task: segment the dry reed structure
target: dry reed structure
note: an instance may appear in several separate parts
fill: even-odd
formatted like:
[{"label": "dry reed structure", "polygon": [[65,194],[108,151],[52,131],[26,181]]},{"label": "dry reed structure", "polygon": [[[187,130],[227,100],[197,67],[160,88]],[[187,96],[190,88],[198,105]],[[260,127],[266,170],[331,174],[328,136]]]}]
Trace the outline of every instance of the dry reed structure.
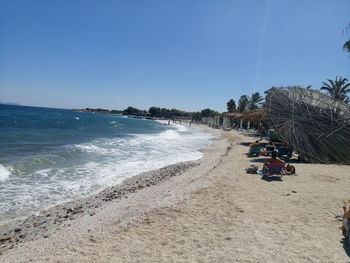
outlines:
[{"label": "dry reed structure", "polygon": [[350,107],[345,104],[317,91],[296,87],[280,88],[272,88],[267,93],[265,104],[265,117],[271,127],[274,127],[282,140],[293,146],[295,150],[309,161],[317,163],[331,163],[350,164]]}]

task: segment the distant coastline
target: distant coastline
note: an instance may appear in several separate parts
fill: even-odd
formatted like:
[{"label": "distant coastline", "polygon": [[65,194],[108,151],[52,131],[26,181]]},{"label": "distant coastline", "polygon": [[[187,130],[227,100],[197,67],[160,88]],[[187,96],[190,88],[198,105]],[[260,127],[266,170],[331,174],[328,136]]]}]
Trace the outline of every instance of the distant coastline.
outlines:
[{"label": "distant coastline", "polygon": [[192,119],[193,113],[175,109],[168,109],[164,108],[152,107],[148,110],[142,110],[135,108],[129,106],[126,110],[113,110],[97,108],[74,109],[72,109],[73,111],[89,113],[108,114],[120,115],[124,115],[132,118],[149,119]]},{"label": "distant coastline", "polygon": [[0,102],[0,105],[4,105],[17,106],[23,106],[21,104],[8,102]]},{"label": "distant coastline", "polygon": [[71,109],[74,111],[81,112],[94,113],[111,114],[115,114],[122,115],[123,111],[117,110],[111,110],[96,108],[97,109],[91,108],[88,108],[84,109]]}]

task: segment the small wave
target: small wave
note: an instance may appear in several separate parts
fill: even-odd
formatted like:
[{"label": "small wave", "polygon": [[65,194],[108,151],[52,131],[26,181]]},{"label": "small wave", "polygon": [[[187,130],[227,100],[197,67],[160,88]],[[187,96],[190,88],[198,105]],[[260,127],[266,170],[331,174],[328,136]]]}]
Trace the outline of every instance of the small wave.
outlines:
[{"label": "small wave", "polygon": [[89,143],[87,144],[76,145],[74,146],[77,150],[78,149],[82,151],[89,152],[100,152],[101,150],[101,148],[100,148],[95,145],[91,143]]},{"label": "small wave", "polygon": [[[138,134],[129,134],[125,136],[110,138],[101,138],[79,144],[73,144],[62,147],[54,154],[41,156],[33,162],[32,157],[29,167],[25,166],[25,170],[20,167],[5,166],[0,165],[0,181],[10,176],[10,179],[0,184],[0,223],[8,218],[19,218],[24,215],[28,215],[35,211],[79,197],[86,196],[96,193],[107,187],[120,183],[127,178],[142,172],[160,168],[175,163],[199,159],[204,155],[200,150],[206,147],[211,142],[211,136],[196,129],[174,124],[164,131],[158,133]],[[21,172],[16,171],[21,168]],[[15,199],[15,204],[11,203]]]},{"label": "small wave", "polygon": [[112,121],[108,123],[112,124],[115,124],[117,122],[115,121]]},{"label": "small wave", "polygon": [[11,174],[11,172],[2,165],[0,163],[0,181],[3,181],[7,179]]},{"label": "small wave", "polygon": [[181,132],[185,132],[189,130],[188,129],[186,126],[182,125],[176,124],[177,131]]},{"label": "small wave", "polygon": [[169,140],[173,140],[178,139],[180,138],[180,134],[177,131],[173,130],[167,130],[167,131],[160,133],[158,136],[159,139]]}]

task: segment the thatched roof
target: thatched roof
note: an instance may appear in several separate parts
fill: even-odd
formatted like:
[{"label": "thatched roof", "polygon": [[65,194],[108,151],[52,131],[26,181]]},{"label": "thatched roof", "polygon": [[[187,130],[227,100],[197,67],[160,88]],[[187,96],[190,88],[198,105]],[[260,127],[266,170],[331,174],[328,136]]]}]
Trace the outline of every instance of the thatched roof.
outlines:
[{"label": "thatched roof", "polygon": [[250,121],[262,121],[264,118],[265,113],[264,109],[255,109],[257,110],[252,110],[243,112],[243,117],[242,115],[243,120]]},{"label": "thatched roof", "polygon": [[245,121],[262,121],[264,117],[264,109],[256,109],[258,110],[254,110],[246,111],[242,113],[226,113],[222,115],[225,116],[226,116],[231,118],[235,120],[241,120],[241,119]]},{"label": "thatched roof", "polygon": [[274,88],[268,91],[265,105],[267,121],[275,128],[281,139],[293,146],[296,150],[310,161],[320,163],[337,163],[350,164],[350,107],[345,104],[317,91],[310,90],[297,87],[292,87],[288,88]]},{"label": "thatched roof", "polygon": [[224,113],[223,116],[225,117],[229,117],[235,120],[237,119],[241,119],[243,115],[242,113]]}]

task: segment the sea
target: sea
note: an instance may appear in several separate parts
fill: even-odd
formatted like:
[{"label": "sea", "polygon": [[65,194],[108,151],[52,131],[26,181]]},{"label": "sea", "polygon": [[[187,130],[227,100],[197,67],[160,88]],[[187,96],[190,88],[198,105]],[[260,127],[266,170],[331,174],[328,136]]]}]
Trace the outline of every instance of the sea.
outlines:
[{"label": "sea", "polygon": [[199,159],[203,156],[202,150],[208,146],[214,138],[207,133],[187,125],[182,125],[159,121],[137,119],[119,115],[86,113],[60,109],[5,105],[0,105],[0,225],[13,220],[22,219],[33,214],[37,214],[41,210],[78,198],[94,194],[110,186],[121,183],[125,179],[143,172],[163,167],[175,163]]}]

